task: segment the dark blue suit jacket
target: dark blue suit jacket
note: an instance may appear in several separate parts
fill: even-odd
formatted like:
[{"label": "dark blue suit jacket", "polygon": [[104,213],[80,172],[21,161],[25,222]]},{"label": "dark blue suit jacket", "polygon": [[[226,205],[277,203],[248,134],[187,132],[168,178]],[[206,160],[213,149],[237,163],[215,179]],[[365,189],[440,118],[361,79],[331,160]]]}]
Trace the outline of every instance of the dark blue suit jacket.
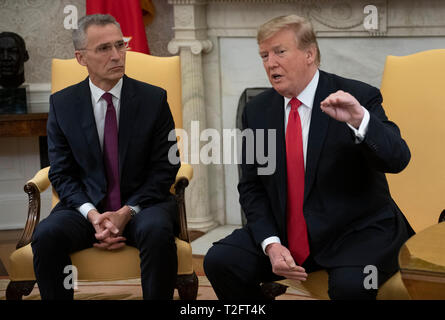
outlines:
[{"label": "dark blue suit jacket", "polygon": [[[402,244],[412,235],[413,231],[391,197],[385,175],[386,172],[396,173],[404,169],[410,160],[410,152],[396,125],[388,120],[381,105],[382,97],[379,90],[364,83],[339,77],[335,75],[321,71],[313,107],[307,149],[304,204],[304,215],[307,223],[311,252],[316,262],[325,267],[346,266],[356,266],[372,264],[383,270],[394,271],[397,267],[397,254]],[[247,219],[247,228],[255,243],[259,246],[262,241],[271,236],[278,236],[284,245],[287,245],[286,221],[286,158],[284,122],[284,99],[273,89],[269,89],[255,97],[246,105],[243,115],[243,128],[260,129],[276,129],[276,148],[277,160],[275,173],[271,175],[257,175],[258,163],[242,165],[242,176],[239,184],[240,202]],[[334,120],[321,111],[320,104],[327,96],[338,90],[342,90],[351,93],[370,113],[369,127],[365,140],[361,143],[356,145],[354,134],[347,124]],[[228,242],[247,241],[234,237],[226,238]],[[268,151],[268,139],[264,138],[264,150]]]},{"label": "dark blue suit jacket", "polygon": [[[124,76],[121,96],[119,120],[119,162],[122,205],[138,205],[146,207],[164,200],[170,195],[169,191],[180,165],[171,165],[168,160],[168,152],[171,147],[176,148],[176,141],[168,141],[168,133],[174,129],[174,122],[168,104],[165,90]],[[94,116],[88,79],[53,94],[50,98],[50,108],[47,126],[48,142],[48,149],[50,164],[49,179],[61,199],[59,207],[76,208],[89,201],[99,209],[107,191],[107,184],[102,155]]]}]

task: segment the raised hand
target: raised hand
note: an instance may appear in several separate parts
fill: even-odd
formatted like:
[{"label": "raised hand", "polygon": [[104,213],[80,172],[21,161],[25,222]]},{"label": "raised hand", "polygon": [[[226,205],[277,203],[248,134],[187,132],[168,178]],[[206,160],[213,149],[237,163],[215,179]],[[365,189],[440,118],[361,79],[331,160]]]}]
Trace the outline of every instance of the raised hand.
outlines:
[{"label": "raised hand", "polygon": [[358,129],[362,121],[364,116],[364,112],[363,108],[357,100],[350,94],[341,90],[336,92],[329,95],[326,99],[322,101],[320,106],[321,110],[331,117],[339,121],[348,123],[355,128]]}]

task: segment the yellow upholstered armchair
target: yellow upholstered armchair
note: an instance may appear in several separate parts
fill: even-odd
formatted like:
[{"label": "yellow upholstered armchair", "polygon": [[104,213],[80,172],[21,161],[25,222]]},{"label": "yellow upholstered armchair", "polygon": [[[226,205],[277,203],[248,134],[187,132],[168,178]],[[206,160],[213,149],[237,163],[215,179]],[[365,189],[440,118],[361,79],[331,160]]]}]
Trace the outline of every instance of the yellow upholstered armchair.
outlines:
[{"label": "yellow upholstered armchair", "polygon": [[[30,243],[35,228],[39,221],[40,215],[40,193],[44,192],[50,185],[48,177],[49,167],[42,169],[30,180],[26,183],[24,188],[29,197],[29,208],[27,221],[22,236],[10,258],[10,282],[7,288],[6,296],[7,300],[17,300],[30,293],[36,282],[33,267],[33,256]],[[78,280],[93,281],[107,281],[140,278],[140,262],[138,249],[130,246],[126,246],[115,251],[105,251],[93,247],[73,253],[71,257],[73,264],[78,268]],[[168,100],[175,123],[176,128],[182,128],[181,79],[180,57],[157,57],[129,51],[126,60],[126,74],[130,77],[164,88],[167,92]],[[192,167],[187,164],[182,164],[171,191],[175,195],[179,210],[180,232],[176,240],[178,260],[178,274],[176,286],[181,299],[188,300],[196,299],[198,287],[198,280],[193,269],[192,252],[187,227],[184,194],[186,188],[193,175]],[[64,60],[54,59],[52,65],[52,92],[58,91],[68,86],[79,82],[86,78],[87,74],[86,68],[79,65],[75,59]],[[60,200],[53,188],[52,195],[52,208]]]},{"label": "yellow upholstered armchair", "polygon": [[[444,142],[445,138],[445,49],[426,51],[406,56],[387,56],[381,86],[384,108],[389,119],[397,124],[411,151],[411,160],[407,168],[399,174],[387,174],[392,197],[405,215],[416,233],[422,232],[420,239],[428,239],[436,245],[414,245],[411,237],[402,249],[399,255],[400,270],[380,288],[377,299],[418,299],[423,297],[410,295],[407,288],[411,283],[403,269],[402,260],[406,260],[407,247],[410,251],[411,256],[416,258],[416,263],[421,263],[423,267],[428,265],[432,266],[436,276],[445,269],[445,257],[443,253],[444,245],[441,246],[442,253],[433,252],[433,248],[444,241],[445,234],[437,233],[434,224],[445,220],[445,216],[442,212],[445,207],[445,168],[444,164],[445,154]],[[281,284],[292,286],[305,292],[312,297],[320,299],[328,299],[327,288],[328,273],[324,270],[309,274],[306,282],[298,284],[288,280],[280,281]],[[434,299],[440,297],[439,293],[429,292],[428,299]],[[445,283],[443,275],[440,281]],[[424,279],[426,273],[422,270]]]}]

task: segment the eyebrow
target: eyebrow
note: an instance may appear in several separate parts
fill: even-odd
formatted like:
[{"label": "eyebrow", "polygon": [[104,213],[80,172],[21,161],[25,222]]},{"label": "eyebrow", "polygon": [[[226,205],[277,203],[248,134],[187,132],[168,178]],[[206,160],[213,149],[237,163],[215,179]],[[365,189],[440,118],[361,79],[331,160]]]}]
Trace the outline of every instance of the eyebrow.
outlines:
[{"label": "eyebrow", "polygon": [[278,45],[272,47],[273,51],[274,50],[282,48],[286,48],[287,47],[282,44],[278,44]]},{"label": "eyebrow", "polygon": [[125,42],[122,38],[121,40],[118,40],[114,42],[108,42],[102,43],[96,46],[97,47],[105,45],[110,45],[110,44],[112,45],[116,43],[122,42],[126,43]]},{"label": "eyebrow", "polygon": [[[287,49],[287,47],[281,44],[277,45],[276,45],[271,48],[272,51],[283,48],[286,49]],[[267,52],[267,50],[260,50],[259,52],[260,54],[263,53]]]}]

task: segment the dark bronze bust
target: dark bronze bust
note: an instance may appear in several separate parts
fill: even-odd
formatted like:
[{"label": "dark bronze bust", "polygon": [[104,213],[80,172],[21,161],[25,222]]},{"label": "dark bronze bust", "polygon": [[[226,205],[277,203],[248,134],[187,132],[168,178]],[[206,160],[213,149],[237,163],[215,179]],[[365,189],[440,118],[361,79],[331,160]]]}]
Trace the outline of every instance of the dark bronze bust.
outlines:
[{"label": "dark bronze bust", "polygon": [[0,32],[0,86],[7,88],[16,88],[25,82],[24,74],[24,64],[29,58],[23,38],[18,34],[11,32]]}]

